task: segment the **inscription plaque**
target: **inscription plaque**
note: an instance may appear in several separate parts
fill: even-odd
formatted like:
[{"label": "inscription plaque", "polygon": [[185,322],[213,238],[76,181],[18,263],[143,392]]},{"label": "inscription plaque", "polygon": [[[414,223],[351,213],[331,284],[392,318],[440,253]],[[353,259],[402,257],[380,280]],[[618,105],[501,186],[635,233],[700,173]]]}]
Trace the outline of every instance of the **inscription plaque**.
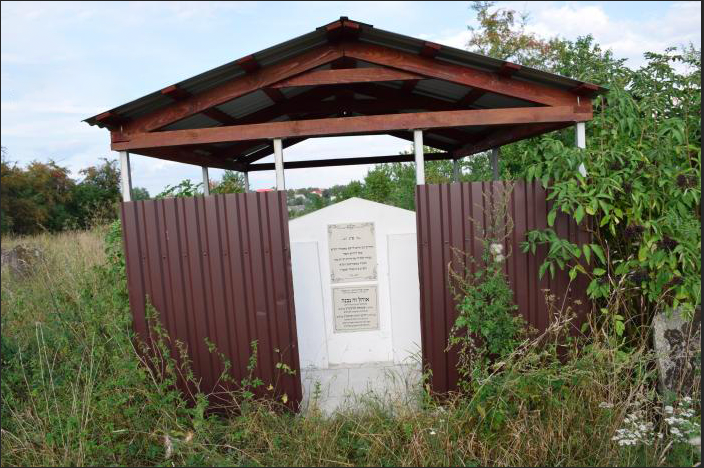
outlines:
[{"label": "inscription plaque", "polygon": [[379,330],[379,317],[377,299],[377,286],[374,285],[370,286],[352,286],[332,287],[334,322],[334,333]]},{"label": "inscription plaque", "polygon": [[353,223],[328,225],[328,239],[331,283],[377,280],[377,263],[374,226],[373,221],[365,223]]}]

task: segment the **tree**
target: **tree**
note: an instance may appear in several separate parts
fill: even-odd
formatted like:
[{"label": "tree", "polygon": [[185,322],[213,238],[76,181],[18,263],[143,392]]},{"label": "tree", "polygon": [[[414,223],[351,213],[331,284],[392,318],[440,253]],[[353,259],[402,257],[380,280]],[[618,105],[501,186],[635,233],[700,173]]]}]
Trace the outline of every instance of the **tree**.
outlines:
[{"label": "tree", "polygon": [[71,193],[75,183],[69,176],[67,168],[58,166],[53,160],[46,163],[34,161],[25,169],[7,161],[5,157],[1,164],[0,199],[2,233],[12,232],[18,234],[30,234],[43,230],[55,231],[62,229],[71,218],[70,205]]},{"label": "tree", "polygon": [[220,182],[216,184],[211,190],[211,193],[217,193],[221,194],[226,193],[245,193],[245,183],[244,176],[242,173],[229,170],[226,170]]},{"label": "tree", "polygon": [[73,216],[78,227],[86,228],[92,225],[113,221],[118,218],[118,205],[121,198],[120,179],[120,172],[116,160],[110,160],[102,157],[102,164],[86,168],[79,171],[80,175],[84,176],[83,180],[74,186],[71,203]]},{"label": "tree", "polygon": [[146,188],[140,187],[133,187],[132,190],[132,200],[137,201],[145,200],[149,200],[150,199],[150,195]]}]

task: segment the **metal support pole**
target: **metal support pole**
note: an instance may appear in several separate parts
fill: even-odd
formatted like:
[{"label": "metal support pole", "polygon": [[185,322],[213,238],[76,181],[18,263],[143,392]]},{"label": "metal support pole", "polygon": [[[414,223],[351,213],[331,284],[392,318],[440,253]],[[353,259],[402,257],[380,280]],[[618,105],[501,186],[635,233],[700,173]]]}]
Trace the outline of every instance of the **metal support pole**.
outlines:
[{"label": "metal support pole", "polygon": [[453,160],[453,182],[459,182],[460,168],[459,161],[460,160],[457,159]]},{"label": "metal support pole", "polygon": [[119,151],[120,158],[121,172],[121,189],[122,193],[123,201],[127,202],[131,201],[131,193],[132,187],[131,178],[130,159],[128,151]]},{"label": "metal support pole", "polygon": [[276,181],[276,190],[285,190],[284,168],[283,161],[282,140],[279,138],[275,138],[273,141],[275,161]]},{"label": "metal support pole", "polygon": [[[577,147],[581,149],[586,149],[586,129],[585,122],[578,122],[575,126],[575,142]],[[587,175],[586,168],[582,162],[578,169],[581,175],[584,177]]]},{"label": "metal support pole", "polygon": [[244,189],[245,193],[249,193],[250,191],[249,180],[248,176],[248,172],[245,172],[243,173],[244,177]]},{"label": "metal support pole", "polygon": [[202,166],[203,188],[203,194],[206,196],[210,195],[209,179],[208,170],[207,166]]},{"label": "metal support pole", "polygon": [[424,158],[423,145],[423,134],[422,130],[415,129],[414,132],[414,149],[415,153],[416,175],[416,181],[417,185],[421,185],[425,184]]},{"label": "metal support pole", "polygon": [[498,180],[499,178],[499,173],[498,162],[500,154],[500,148],[493,148],[491,152],[491,163],[493,176],[493,180]]}]

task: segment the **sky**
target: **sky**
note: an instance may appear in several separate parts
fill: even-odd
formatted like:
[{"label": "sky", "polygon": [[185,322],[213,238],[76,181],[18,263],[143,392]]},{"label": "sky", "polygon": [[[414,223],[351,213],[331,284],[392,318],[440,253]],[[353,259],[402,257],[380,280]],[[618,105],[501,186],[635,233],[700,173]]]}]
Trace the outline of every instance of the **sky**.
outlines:
[{"label": "sky", "polygon": [[[109,149],[109,131],[85,124],[84,119],[216,67],[300,35],[343,16],[391,31],[463,49],[470,36],[467,26],[476,25],[469,2],[96,2],[1,2],[1,18],[0,138],[10,160],[22,165],[34,160],[45,161],[52,159],[79,178],[79,170],[118,155]],[[643,64],[643,53],[691,43],[701,48],[701,2],[555,2],[497,2],[497,7],[507,7],[530,14],[529,30],[541,36],[571,39],[591,33],[602,47],[611,49],[617,58],[627,58],[631,68]],[[409,143],[386,135],[310,139],[283,151],[287,161],[336,157],[387,155],[410,149]],[[146,187],[152,195],[184,179],[202,180],[200,167],[133,155],[131,160],[133,186]],[[363,178],[370,166],[348,166],[344,167],[286,170],[286,188],[327,187]],[[252,189],[271,187],[276,183],[273,170],[249,174]],[[220,179],[222,170],[210,169],[210,179]]]}]

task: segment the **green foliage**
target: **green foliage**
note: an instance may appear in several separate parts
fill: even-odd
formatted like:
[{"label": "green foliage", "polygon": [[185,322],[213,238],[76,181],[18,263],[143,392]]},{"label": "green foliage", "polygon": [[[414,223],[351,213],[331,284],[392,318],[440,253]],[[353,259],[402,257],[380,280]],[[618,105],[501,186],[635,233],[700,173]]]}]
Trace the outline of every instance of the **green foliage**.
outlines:
[{"label": "green foliage", "polygon": [[0,201],[0,218],[3,233],[28,234],[46,230],[53,232],[70,227],[84,228],[110,221],[117,218],[117,203],[120,199],[119,182],[119,171],[116,166],[116,161],[104,159],[101,165],[89,167],[80,171],[83,178],[79,183],[70,178],[68,168],[59,166],[54,162],[42,163],[34,161],[24,169],[6,160],[5,151],[3,147],[3,160],[1,164]]},{"label": "green foliage", "polygon": [[[451,289],[456,301],[458,314],[451,330],[447,348],[457,347],[459,358],[458,370],[460,378],[459,386],[466,393],[471,394],[488,374],[492,362],[506,357],[515,350],[525,332],[525,322],[522,317],[516,314],[517,307],[513,302],[513,294],[504,270],[506,261],[510,254],[504,251],[505,232],[511,232],[512,222],[507,208],[512,188],[508,188],[496,201],[487,196],[487,202],[490,207],[490,224],[487,231],[478,236],[483,246],[481,261],[476,261],[474,257],[463,252],[455,251],[455,261],[450,263],[449,270]],[[461,272],[455,265],[461,265]]]},{"label": "green foliage", "polygon": [[229,170],[226,170],[220,182],[216,184],[210,191],[213,194],[236,193],[245,193],[245,183],[244,176],[242,173]]},{"label": "green foliage", "polygon": [[167,185],[165,189],[162,192],[155,196],[155,199],[175,197],[190,197],[202,194],[200,188],[204,184],[200,183],[194,184],[190,179],[186,179],[175,185]]},{"label": "green foliage", "polygon": [[131,192],[132,198],[135,201],[148,200],[151,198],[147,189],[142,187],[133,187]]},{"label": "green foliage", "polygon": [[[588,295],[597,301],[605,319],[619,336],[627,331],[631,336],[649,323],[654,313],[664,308],[680,306],[691,312],[701,301],[701,221],[699,216],[701,191],[701,134],[700,130],[701,66],[698,53],[675,54],[672,49],[663,54],[647,54],[648,64],[630,75],[625,87],[615,86],[597,105],[598,113],[593,122],[587,124],[589,145],[584,151],[566,145],[561,136],[544,136],[535,146],[524,146],[523,163],[526,178],[540,180],[549,190],[553,206],[548,215],[548,225],[552,225],[558,213],[563,212],[588,225],[593,235],[593,243],[580,247],[558,237],[551,228],[529,233],[523,248],[534,251],[537,244],[549,245],[548,259],[540,271],[568,268],[573,279],[579,273],[589,276]],[[580,164],[586,165],[586,178],[577,171]],[[687,65],[688,71],[678,72],[675,64]]]}]

